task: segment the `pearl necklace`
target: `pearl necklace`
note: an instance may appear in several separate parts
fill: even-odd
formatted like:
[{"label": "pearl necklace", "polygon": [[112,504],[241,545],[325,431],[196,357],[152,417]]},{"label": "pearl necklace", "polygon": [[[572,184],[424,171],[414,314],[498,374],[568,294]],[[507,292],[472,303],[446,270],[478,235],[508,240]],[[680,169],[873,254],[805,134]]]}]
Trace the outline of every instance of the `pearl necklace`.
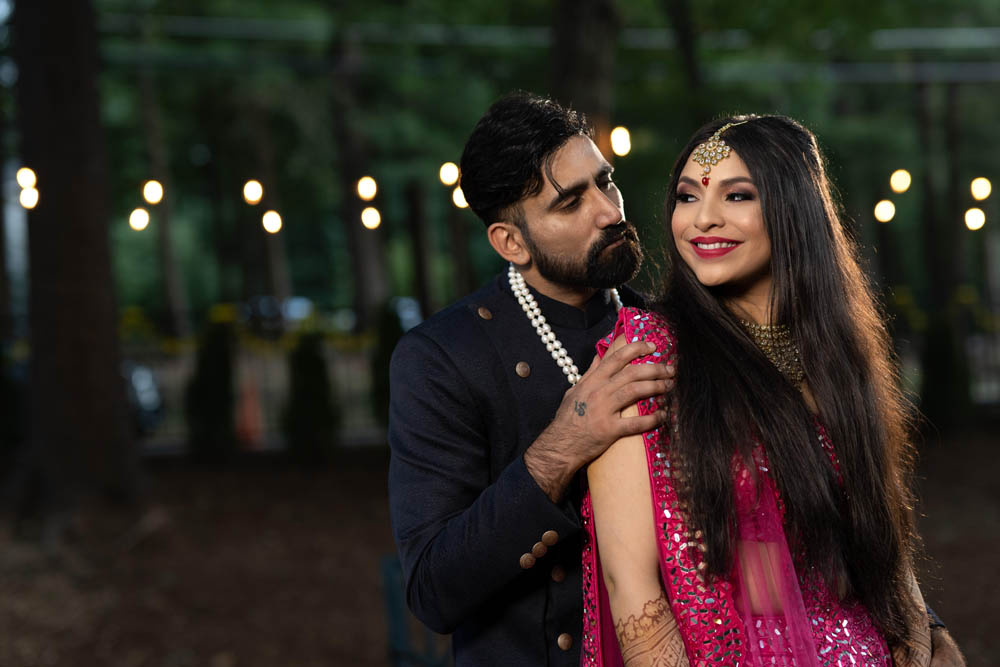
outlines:
[{"label": "pearl necklace", "polygon": [[[529,290],[522,275],[511,262],[508,272],[508,278],[511,289],[522,309],[530,320],[543,344],[566,376],[571,385],[575,385],[581,378],[579,370],[556,336],[542,314],[534,297]],[[612,288],[609,292],[616,309],[620,310],[622,306],[617,290]]]}]

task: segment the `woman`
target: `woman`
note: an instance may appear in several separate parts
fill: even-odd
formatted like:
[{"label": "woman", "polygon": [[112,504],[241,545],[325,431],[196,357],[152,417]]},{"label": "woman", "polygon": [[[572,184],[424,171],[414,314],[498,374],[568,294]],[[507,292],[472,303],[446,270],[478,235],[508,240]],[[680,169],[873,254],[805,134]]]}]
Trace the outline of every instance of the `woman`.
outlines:
[{"label": "woman", "polygon": [[[677,376],[669,428],[619,441],[589,467],[584,517],[590,539],[584,550],[585,604],[583,663],[609,665],[890,665],[928,665],[930,642],[924,606],[912,572],[914,534],[908,487],[911,447],[906,438],[905,409],[890,359],[889,340],[835,208],[815,136],[787,117],[735,117],[710,123],[696,133],[674,166],[665,210],[672,229],[671,270],[654,313],[623,308],[615,331],[599,348],[604,351],[641,338],[657,343],[658,351],[645,362],[676,358]],[[631,409],[644,415],[657,407],[647,401]]]}]

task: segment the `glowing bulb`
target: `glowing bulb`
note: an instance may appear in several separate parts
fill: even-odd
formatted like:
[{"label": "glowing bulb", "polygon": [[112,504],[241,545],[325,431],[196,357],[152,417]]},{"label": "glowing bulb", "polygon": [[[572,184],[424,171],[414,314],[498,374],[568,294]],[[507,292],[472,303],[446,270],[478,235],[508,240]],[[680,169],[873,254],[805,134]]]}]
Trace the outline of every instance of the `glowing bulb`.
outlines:
[{"label": "glowing bulb", "polygon": [[906,169],[898,169],[891,174],[890,179],[890,186],[893,191],[897,193],[902,193],[908,190],[912,182],[911,174]]},{"label": "glowing bulb", "polygon": [[37,178],[35,172],[31,169],[27,167],[21,167],[16,173],[16,180],[19,186],[24,189],[33,188],[37,182]]},{"label": "glowing bulb", "polygon": [[256,180],[248,180],[243,187],[243,197],[247,204],[256,205],[261,201],[263,194],[263,188],[261,183]]},{"label": "glowing bulb", "polygon": [[34,208],[37,204],[39,199],[39,193],[37,189],[33,187],[26,187],[20,192],[19,201],[22,207],[29,210]]},{"label": "glowing bulb", "polygon": [[442,184],[446,186],[454,185],[458,181],[459,175],[459,168],[454,162],[446,162],[439,168],[439,178]]},{"label": "glowing bulb", "polygon": [[282,220],[280,215],[274,210],[269,210],[263,214],[262,219],[263,228],[269,233],[274,234],[280,231],[282,227]]},{"label": "glowing bulb", "polygon": [[612,130],[610,137],[612,150],[616,155],[621,157],[629,154],[631,147],[630,133],[625,127],[619,126]]},{"label": "glowing bulb", "polygon": [[141,231],[147,228],[150,220],[149,213],[144,209],[140,207],[133,210],[129,217],[129,224],[132,229],[136,231]]},{"label": "glowing bulb", "polygon": [[361,214],[361,220],[364,227],[368,229],[373,230],[379,227],[381,223],[381,216],[379,210],[373,207],[366,207]]},{"label": "glowing bulb", "polygon": [[982,228],[985,223],[985,214],[983,210],[979,208],[969,208],[965,214],[965,224],[968,229],[974,231]]},{"label": "glowing bulb", "polygon": [[468,204],[461,187],[456,187],[452,194],[452,199],[455,206],[463,209],[468,207]]},{"label": "glowing bulb", "polygon": [[973,198],[978,201],[984,200],[990,196],[992,188],[991,183],[987,178],[979,177],[973,180],[970,187]]},{"label": "glowing bulb", "polygon": [[363,176],[357,183],[357,193],[360,198],[365,201],[371,201],[375,196],[377,192],[377,184],[374,178],[367,176]]},{"label": "glowing bulb", "polygon": [[886,223],[892,220],[895,214],[895,206],[890,200],[882,200],[876,204],[874,211],[875,218],[880,222]]},{"label": "glowing bulb", "polygon": [[161,183],[155,180],[149,180],[144,184],[142,192],[144,198],[146,202],[152,205],[158,204],[162,200],[164,192]]}]

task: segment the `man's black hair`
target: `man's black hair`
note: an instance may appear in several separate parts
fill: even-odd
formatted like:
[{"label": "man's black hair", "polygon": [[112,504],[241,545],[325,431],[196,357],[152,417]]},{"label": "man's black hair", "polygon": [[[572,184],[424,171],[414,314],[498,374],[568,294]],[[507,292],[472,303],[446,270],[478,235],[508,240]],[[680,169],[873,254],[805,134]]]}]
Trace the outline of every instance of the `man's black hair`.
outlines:
[{"label": "man's black hair", "polygon": [[470,207],[487,225],[506,219],[522,225],[522,211],[512,208],[523,199],[540,192],[543,185],[542,171],[553,156],[570,138],[580,135],[592,137],[593,132],[584,115],[560,105],[555,101],[518,90],[497,100],[478,122],[466,144],[461,160],[461,188]]}]

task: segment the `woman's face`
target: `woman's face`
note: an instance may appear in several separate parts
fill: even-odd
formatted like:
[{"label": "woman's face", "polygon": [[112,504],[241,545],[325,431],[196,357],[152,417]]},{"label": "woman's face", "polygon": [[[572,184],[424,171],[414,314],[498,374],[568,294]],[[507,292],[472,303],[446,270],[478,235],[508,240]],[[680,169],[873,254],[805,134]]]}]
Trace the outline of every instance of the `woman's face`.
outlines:
[{"label": "woman's face", "polygon": [[680,256],[704,286],[725,287],[731,298],[737,299],[768,300],[771,286],[770,261],[770,242],[764,224],[759,194],[748,170],[737,153],[733,151],[711,168],[706,186],[703,182],[703,167],[690,158],[682,171],[677,188],[675,206],[671,221],[672,234]]}]

